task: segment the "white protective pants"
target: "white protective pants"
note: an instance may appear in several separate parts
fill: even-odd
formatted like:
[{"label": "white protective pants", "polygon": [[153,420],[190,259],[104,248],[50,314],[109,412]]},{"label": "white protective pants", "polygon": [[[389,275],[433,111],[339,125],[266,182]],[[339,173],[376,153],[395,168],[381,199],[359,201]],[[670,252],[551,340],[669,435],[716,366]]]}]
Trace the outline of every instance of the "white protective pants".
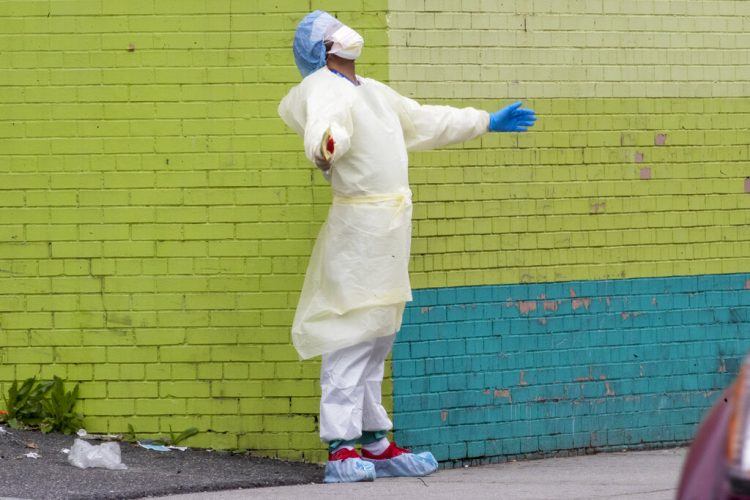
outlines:
[{"label": "white protective pants", "polygon": [[384,337],[380,337],[343,349],[323,354],[321,368],[320,438],[322,442],[351,441],[359,439],[364,431],[387,431],[392,429],[392,423],[381,403],[381,387],[384,374],[384,362],[392,348],[396,334]]}]

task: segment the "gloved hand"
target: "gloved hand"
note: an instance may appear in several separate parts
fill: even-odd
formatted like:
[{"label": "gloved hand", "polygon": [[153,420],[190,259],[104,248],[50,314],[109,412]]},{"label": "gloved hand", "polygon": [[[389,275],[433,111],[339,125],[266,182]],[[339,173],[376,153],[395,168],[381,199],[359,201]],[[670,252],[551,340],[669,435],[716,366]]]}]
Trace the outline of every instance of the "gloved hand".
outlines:
[{"label": "gloved hand", "polygon": [[535,112],[530,109],[521,109],[522,102],[518,101],[505,107],[498,111],[490,114],[489,126],[488,129],[492,132],[523,132],[533,125],[536,120]]},{"label": "gloved hand", "polygon": [[335,142],[331,134],[331,131],[329,127],[325,132],[319,147],[319,151],[314,156],[316,166],[325,172],[329,170],[332,165],[332,159],[335,148]]}]

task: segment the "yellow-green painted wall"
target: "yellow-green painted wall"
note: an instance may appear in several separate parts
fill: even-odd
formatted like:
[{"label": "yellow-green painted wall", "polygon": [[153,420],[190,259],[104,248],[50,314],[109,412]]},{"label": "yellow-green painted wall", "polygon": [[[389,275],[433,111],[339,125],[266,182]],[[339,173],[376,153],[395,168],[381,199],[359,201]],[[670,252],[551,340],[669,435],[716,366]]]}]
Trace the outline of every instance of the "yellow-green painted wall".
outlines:
[{"label": "yellow-green painted wall", "polygon": [[743,272],[750,264],[750,199],[748,177],[750,113],[750,34],[750,4],[742,1],[667,1],[621,2],[615,0],[468,2],[393,0],[389,1],[390,84],[403,93],[425,101],[474,106],[493,111],[518,98],[537,111],[539,121],[530,134],[490,135],[447,151],[413,154],[410,173],[416,199],[413,280],[417,287],[449,286],[685,275]]},{"label": "yellow-green painted wall", "polygon": [[85,426],[91,432],[125,432],[129,423],[140,437],[197,427],[202,433],[187,442],[192,446],[251,449],[260,454],[318,461],[325,455],[316,433],[318,364],[299,362],[289,339],[289,327],[313,239],[326,212],[327,188],[305,159],[298,141],[276,114],[279,100],[300,79],[290,48],[296,23],[311,9],[324,7],[367,36],[368,48],[360,67],[379,79],[387,78],[385,2],[365,1],[170,0],[117,2],[106,0],[1,1],[0,6],[0,339],[0,389],[5,391],[12,380],[58,375],[80,386]]},{"label": "yellow-green painted wall", "polygon": [[[750,194],[745,191],[749,150],[745,143],[750,122],[750,98],[696,98],[610,99],[589,98],[583,99],[532,99],[527,102],[539,112],[538,130],[522,136],[488,136],[448,152],[415,155],[410,176],[415,186],[416,214],[413,266],[415,283],[420,287],[711,274],[742,272],[750,266]],[[486,108],[491,102],[479,101]]]}]

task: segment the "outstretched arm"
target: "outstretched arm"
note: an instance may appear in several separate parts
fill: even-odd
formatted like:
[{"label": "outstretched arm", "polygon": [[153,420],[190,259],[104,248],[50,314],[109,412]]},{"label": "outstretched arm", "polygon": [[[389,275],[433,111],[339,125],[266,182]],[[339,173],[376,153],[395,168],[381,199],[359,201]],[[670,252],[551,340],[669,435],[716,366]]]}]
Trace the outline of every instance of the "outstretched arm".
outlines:
[{"label": "outstretched arm", "polygon": [[396,105],[403,131],[407,149],[411,151],[435,149],[448,145],[468,141],[488,131],[489,117],[488,112],[469,107],[465,108],[458,108],[440,105],[422,105],[415,101],[397,94],[393,92],[393,98],[397,100]]},{"label": "outstretched arm", "polygon": [[536,118],[533,110],[521,108],[521,102],[512,104],[494,113],[490,113],[470,107],[458,108],[447,106],[422,105],[411,99],[407,98],[384,86],[388,95],[399,114],[407,149],[412,150],[434,149],[447,145],[467,141],[487,132],[518,132],[525,131],[534,124]]}]

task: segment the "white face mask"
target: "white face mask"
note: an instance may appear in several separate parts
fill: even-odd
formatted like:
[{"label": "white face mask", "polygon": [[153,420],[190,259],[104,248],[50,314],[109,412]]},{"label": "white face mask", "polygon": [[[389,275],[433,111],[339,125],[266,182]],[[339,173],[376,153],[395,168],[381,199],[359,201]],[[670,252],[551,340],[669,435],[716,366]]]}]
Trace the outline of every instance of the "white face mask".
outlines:
[{"label": "white face mask", "polygon": [[345,59],[354,60],[360,56],[364,43],[364,41],[361,35],[347,26],[343,25],[330,35],[329,40],[334,43],[328,53],[336,55]]}]

